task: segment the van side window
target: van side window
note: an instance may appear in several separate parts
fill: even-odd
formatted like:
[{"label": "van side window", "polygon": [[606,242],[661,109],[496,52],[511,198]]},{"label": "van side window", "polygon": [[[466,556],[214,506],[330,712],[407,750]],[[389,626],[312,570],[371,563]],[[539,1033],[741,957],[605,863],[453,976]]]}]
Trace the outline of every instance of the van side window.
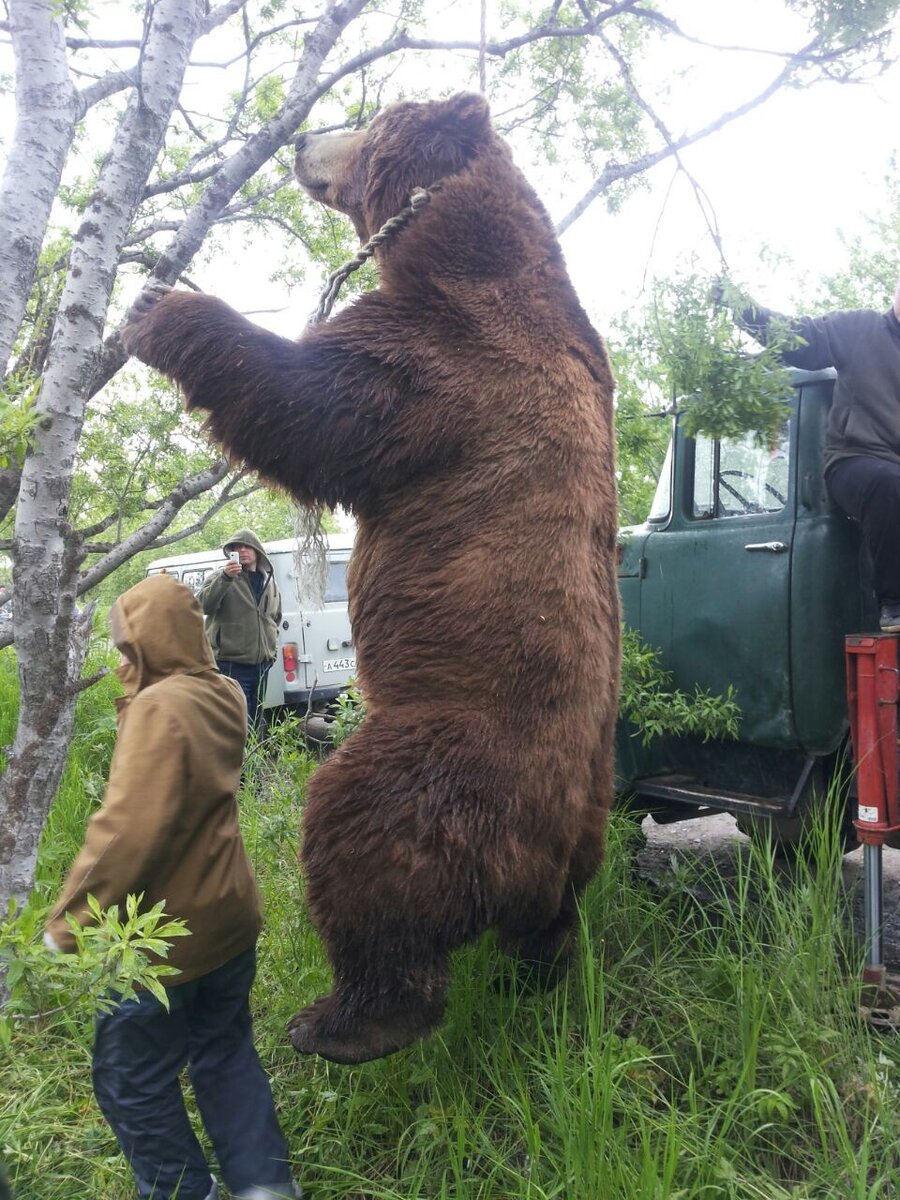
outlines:
[{"label": "van side window", "polygon": [[182,581],[195,593],[198,592],[204,581],[209,573],[208,569],[196,568],[183,571]]},{"label": "van side window", "polygon": [[788,503],[789,427],[787,422],[772,439],[760,446],[753,432],[738,438],[727,438],[716,441],[701,435],[695,445],[692,515],[699,519],[753,515],[780,511]]},{"label": "van side window", "polygon": [[346,575],[348,562],[333,562],[329,561],[327,578],[325,586],[324,602],[346,602],[348,597]]}]

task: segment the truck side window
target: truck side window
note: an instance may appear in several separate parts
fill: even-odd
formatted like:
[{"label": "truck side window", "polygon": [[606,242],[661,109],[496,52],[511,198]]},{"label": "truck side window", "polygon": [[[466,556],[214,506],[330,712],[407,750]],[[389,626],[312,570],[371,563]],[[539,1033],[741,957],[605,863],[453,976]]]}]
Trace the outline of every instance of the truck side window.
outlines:
[{"label": "truck side window", "polygon": [[700,435],[695,441],[692,516],[702,519],[711,519],[715,514],[715,495],[714,484],[716,472],[716,457],[718,444],[705,435]]},{"label": "truck side window", "polygon": [[691,505],[691,516],[698,517],[702,521],[706,521],[715,516],[715,468],[716,452],[719,448],[719,443],[701,433],[694,444],[694,494]]},{"label": "truck side window", "polygon": [[692,515],[697,518],[742,516],[778,512],[786,505],[788,497],[789,446],[789,425],[785,425],[772,439],[760,446],[754,434],[749,433],[739,438],[726,438],[717,442],[702,435],[696,440]]}]

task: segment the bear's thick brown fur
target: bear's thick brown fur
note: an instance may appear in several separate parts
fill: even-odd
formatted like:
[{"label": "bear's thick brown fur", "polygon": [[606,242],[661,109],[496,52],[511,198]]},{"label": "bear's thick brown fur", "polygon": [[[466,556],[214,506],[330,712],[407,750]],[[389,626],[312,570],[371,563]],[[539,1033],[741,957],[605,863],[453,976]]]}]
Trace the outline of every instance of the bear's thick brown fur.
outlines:
[{"label": "bear's thick brown fur", "polygon": [[303,501],[346,506],[359,523],[348,588],[360,683],[369,711],[360,729],[313,775],[305,814],[303,852],[310,911],[334,967],[333,991],[294,1017],[290,1036],[297,1049],[348,1063],[388,1054],[427,1032],[442,1018],[449,951],[490,928],[539,975],[565,962],[577,897],[600,863],[612,788],[612,739],[616,715],[619,621],[615,565],[616,516],[611,373],[604,348],[575,297],[547,214],[493,130],[482,98],[459,94],[443,102],[396,104],[360,133],[303,136],[297,144],[297,176],[310,193],[349,215],[364,240],[407,204],[412,188],[442,181],[429,206],[377,254],[381,286],[293,343],[260,329],[211,296],[180,291],[138,302],[125,333],[128,350],[180,383],[190,407],[209,410],[208,427],[225,449]]}]

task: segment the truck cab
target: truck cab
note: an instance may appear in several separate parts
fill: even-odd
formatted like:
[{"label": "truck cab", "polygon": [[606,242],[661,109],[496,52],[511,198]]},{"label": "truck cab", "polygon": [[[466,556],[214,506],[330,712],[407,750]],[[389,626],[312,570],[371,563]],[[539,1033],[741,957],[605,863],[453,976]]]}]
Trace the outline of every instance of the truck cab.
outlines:
[{"label": "truck cab", "polygon": [[790,417],[774,438],[687,438],[677,417],[650,513],[643,524],[620,531],[619,581],[625,624],[660,653],[661,665],[672,674],[672,686],[691,693],[696,686],[721,695],[732,685],[742,714],[736,742],[662,737],[645,746],[634,728],[621,721],[617,741],[618,791],[662,821],[722,811],[737,813],[742,828],[774,827],[776,839],[796,841],[804,814],[819,802],[841,764],[848,728],[843,642],[845,634],[878,630],[878,614],[869,565],[856,524],[832,504],[825,487],[822,464],[826,421],[834,384],[834,371],[791,372]]}]

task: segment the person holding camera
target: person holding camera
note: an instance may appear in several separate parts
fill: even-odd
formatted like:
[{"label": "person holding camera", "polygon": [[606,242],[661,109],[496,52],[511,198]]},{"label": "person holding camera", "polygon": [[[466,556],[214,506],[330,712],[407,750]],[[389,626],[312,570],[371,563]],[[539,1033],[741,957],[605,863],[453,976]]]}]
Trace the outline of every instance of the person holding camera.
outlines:
[{"label": "person holding camera", "polygon": [[258,537],[250,529],[240,529],[228,539],[222,548],[228,560],[223,568],[210,576],[197,594],[206,619],[206,630],[219,670],[239,684],[246,698],[248,713],[248,729],[258,728],[267,674],[276,657],[278,625],[282,616],[282,600],[274,579],[272,566]]}]

